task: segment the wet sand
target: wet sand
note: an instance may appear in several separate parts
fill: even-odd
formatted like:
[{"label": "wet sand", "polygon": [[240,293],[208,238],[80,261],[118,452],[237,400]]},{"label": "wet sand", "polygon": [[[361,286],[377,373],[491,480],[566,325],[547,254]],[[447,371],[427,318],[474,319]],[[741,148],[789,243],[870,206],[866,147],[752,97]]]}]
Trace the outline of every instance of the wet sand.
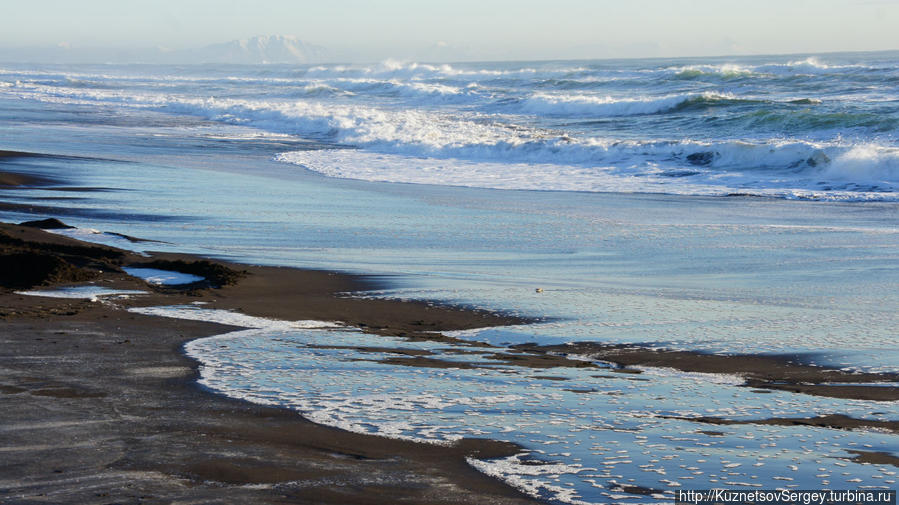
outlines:
[{"label": "wet sand", "polygon": [[854,450],[847,451],[856,455],[851,461],[864,464],[885,465],[887,464],[899,468],[899,458],[888,453],[881,452]]},{"label": "wet sand", "polygon": [[[350,433],[310,423],[292,411],[261,406],[216,395],[197,385],[197,364],[180,352],[184,342],[233,329],[219,325],[137,315],[111,304],[19,295],[6,287],[0,291],[0,315],[3,319],[3,349],[0,353],[0,429],[4,462],[0,466],[0,494],[14,503],[97,503],[188,500],[192,503],[332,503],[336,504],[423,503],[527,503],[532,501],[506,485],[476,471],[465,462],[465,457],[489,458],[516,454],[516,445],[475,438],[447,447],[413,443]],[[338,294],[372,285],[370,280],[329,272],[246,266],[239,282],[221,288],[197,287],[186,290],[159,289],[131,304],[150,305],[205,300],[215,307],[237,309],[255,315],[293,319],[343,320],[397,334],[414,333],[425,329],[464,328],[514,321],[497,315],[418,303],[348,299]],[[128,252],[86,244],[33,228],[0,224],[0,254],[57,256],[98,286],[150,290],[150,286],[117,270],[123,265],[147,261]]]},{"label": "wet sand", "polygon": [[828,397],[880,401],[899,401],[899,374],[885,373],[857,373],[832,367],[804,364],[805,360],[812,356],[794,355],[714,354],[695,351],[669,350],[636,345],[606,344],[594,342],[580,342],[560,345],[542,346],[526,344],[513,347],[518,350],[564,356],[571,355],[585,356],[622,367],[621,371],[640,371],[632,367],[672,368],[680,371],[737,375],[745,379],[744,386],[764,390],[777,390]]},{"label": "wet sand", "polygon": [[[515,445],[487,440],[467,440],[452,447],[431,446],[355,434],[310,423],[292,411],[265,407],[212,394],[197,385],[197,364],[180,351],[186,341],[231,330],[220,325],[137,315],[124,310],[129,306],[163,305],[203,301],[211,308],[228,309],[263,317],[343,321],[380,335],[461,343],[438,333],[442,331],[526,322],[514,317],[428,303],[351,298],[348,293],[378,287],[375,279],[332,272],[233,264],[176,254],[154,254],[150,259],[123,250],[89,244],[40,230],[65,225],[54,221],[21,225],[0,224],[0,256],[51,257],[63,261],[68,267],[42,272],[47,278],[35,283],[53,285],[77,280],[109,288],[146,290],[148,294],[111,304],[18,295],[8,286],[0,291],[0,317],[4,317],[4,350],[0,358],[0,399],[5,407],[0,415],[8,464],[1,466],[2,493],[26,503],[50,496],[55,503],[89,503],[94,499],[196,499],[203,503],[239,496],[241,503],[394,503],[403,498],[413,503],[524,503],[530,500],[516,491],[471,469],[464,457],[500,457],[519,452]],[[522,345],[505,351],[486,344],[465,343],[470,347],[453,352],[477,354],[501,364],[537,369],[578,366],[639,375],[635,366],[662,366],[687,371],[743,374],[751,386],[813,387],[812,382],[873,382],[897,379],[885,374],[853,374],[799,363],[789,357],[716,355],[592,343],[546,346]],[[896,421],[864,421],[836,414],[807,419],[730,420],[713,418],[689,419],[695,422],[722,425],[742,423],[814,426],[835,429],[896,429]],[[212,280],[182,288],[154,287],[121,271],[123,265],[166,267],[206,274]],[[468,368],[484,364],[441,360],[439,354],[384,347],[358,347],[358,351],[396,354],[380,361],[405,366]],[[895,388],[859,385],[862,398]],[[585,354],[621,367],[610,369],[576,358]],[[885,455],[865,453],[857,458],[882,460]]]},{"label": "wet sand", "polygon": [[[0,260],[15,267],[0,269],[0,316],[4,330],[0,367],[0,430],[4,463],[0,463],[0,494],[16,503],[98,503],[187,500],[196,503],[527,503],[532,501],[515,490],[472,469],[463,459],[498,457],[519,452],[515,445],[487,440],[465,440],[452,447],[426,445],[355,434],[310,423],[295,413],[218,396],[196,385],[198,364],[181,353],[184,342],[232,329],[219,325],[138,315],[123,310],[127,307],[206,302],[206,307],[236,310],[250,315],[292,320],[307,319],[341,321],[375,334],[469,345],[472,352],[501,364],[541,370],[560,367],[589,367],[605,372],[640,374],[639,366],[742,375],[748,387],[848,398],[896,400],[898,387],[863,384],[898,380],[891,374],[853,374],[802,363],[800,357],[710,354],[591,343],[550,346],[522,345],[506,350],[445,337],[441,331],[525,323],[523,319],[464,308],[416,302],[351,298],[347,293],[380,287],[377,279],[333,272],[233,264],[176,254],[153,254],[151,258],[49,234],[36,227],[0,224]],[[12,291],[26,284],[56,285],[74,282],[151,292],[113,306],[85,301],[23,296]],[[221,269],[207,282],[180,289],[150,286],[120,270],[124,265],[209,267]],[[395,355],[382,361],[398,365],[452,368],[484,366],[480,363],[440,360],[440,355],[411,353],[395,348]],[[855,429],[873,426],[844,416],[827,415],[820,418],[759,420],[765,424],[805,424],[826,428]],[[584,355],[615,365],[612,370],[579,358]],[[880,453],[857,454],[859,460],[894,458]],[[6,272],[29,271],[38,278],[10,278]],[[393,352],[388,348],[372,347],[358,351]],[[742,421],[721,420],[712,424],[731,424]],[[621,491],[638,494],[639,487]]]},{"label": "wet sand", "polygon": [[804,418],[785,418],[745,419],[731,419],[716,417],[693,417],[659,416],[664,419],[675,419],[715,425],[733,425],[752,424],[786,426],[810,426],[826,428],[850,430],[855,429],[874,429],[899,434],[899,420],[883,421],[864,419],[860,419],[838,414]]}]

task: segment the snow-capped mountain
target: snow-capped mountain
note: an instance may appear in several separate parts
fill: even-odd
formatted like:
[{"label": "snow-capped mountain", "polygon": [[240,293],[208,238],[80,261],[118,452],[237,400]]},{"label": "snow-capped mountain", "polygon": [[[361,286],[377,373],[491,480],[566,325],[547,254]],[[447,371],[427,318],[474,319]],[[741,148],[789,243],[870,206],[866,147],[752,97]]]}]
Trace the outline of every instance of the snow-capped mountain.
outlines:
[{"label": "snow-capped mountain", "polygon": [[198,62],[211,63],[234,63],[245,64],[268,63],[313,63],[323,61],[327,56],[327,50],[323,47],[307,43],[291,36],[258,36],[247,39],[235,40],[229,42],[211,45],[191,51],[191,59]]}]

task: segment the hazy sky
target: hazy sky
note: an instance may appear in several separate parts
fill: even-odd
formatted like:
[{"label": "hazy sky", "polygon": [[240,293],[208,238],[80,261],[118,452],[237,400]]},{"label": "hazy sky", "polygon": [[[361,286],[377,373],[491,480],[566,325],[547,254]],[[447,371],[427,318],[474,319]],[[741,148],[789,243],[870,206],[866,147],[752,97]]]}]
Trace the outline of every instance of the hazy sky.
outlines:
[{"label": "hazy sky", "polygon": [[0,37],[1,46],[36,46],[68,44],[74,47],[97,46],[137,47],[160,46],[177,49],[266,34],[294,35],[303,40],[324,46],[351,59],[373,59],[434,54],[450,59],[517,59],[710,55],[899,49],[899,0],[536,0],[464,0],[442,1],[416,0],[146,0],[1,0],[4,22]]}]

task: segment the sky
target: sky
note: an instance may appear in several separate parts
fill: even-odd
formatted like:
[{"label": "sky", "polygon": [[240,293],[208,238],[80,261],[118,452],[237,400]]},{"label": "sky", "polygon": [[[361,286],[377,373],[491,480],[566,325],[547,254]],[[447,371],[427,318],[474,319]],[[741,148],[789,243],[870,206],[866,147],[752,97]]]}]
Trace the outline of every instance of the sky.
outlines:
[{"label": "sky", "polygon": [[290,35],[327,48],[346,61],[425,57],[448,60],[549,59],[799,53],[899,49],[899,0],[539,0],[455,0],[451,1],[395,0],[81,0],[0,0],[4,19],[0,47],[58,46],[84,48],[135,48],[160,46],[171,49],[184,49],[260,35]]}]

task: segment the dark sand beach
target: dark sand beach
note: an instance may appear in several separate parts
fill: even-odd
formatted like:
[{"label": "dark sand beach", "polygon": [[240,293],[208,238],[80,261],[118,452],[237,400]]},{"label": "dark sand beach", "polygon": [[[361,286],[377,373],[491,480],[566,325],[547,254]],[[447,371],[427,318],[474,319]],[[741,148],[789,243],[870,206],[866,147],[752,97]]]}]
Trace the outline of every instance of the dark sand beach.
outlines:
[{"label": "dark sand beach", "polygon": [[[528,503],[533,501],[516,490],[473,469],[464,459],[500,457],[518,453],[516,445],[482,439],[465,439],[451,446],[421,444],[352,433],[311,423],[294,412],[222,397],[197,385],[197,363],[182,353],[183,343],[234,329],[220,325],[139,315],[125,310],[130,306],[169,305],[203,300],[208,307],[239,311],[249,315],[291,320],[310,319],[344,322],[374,334],[452,342],[439,331],[517,324],[525,320],[490,312],[418,302],[353,298],[346,294],[379,287],[376,279],[325,271],[243,265],[163,252],[146,257],[114,248],[85,243],[41,230],[63,223],[45,222],[28,225],[0,224],[0,312],[3,346],[0,356],[0,452],[0,495],[5,503],[270,503],[386,504],[391,503]],[[617,366],[610,371],[639,374],[639,366],[743,375],[747,386],[763,392],[777,388],[795,393],[878,400],[896,400],[896,388],[866,384],[897,380],[894,375],[854,374],[804,364],[797,357],[741,355],[725,356],[590,343],[564,346],[520,346],[504,350],[481,344],[472,350],[500,363],[530,368],[551,378],[554,367],[596,367],[598,376],[611,370],[571,355],[586,355]],[[19,295],[17,289],[79,284],[148,291],[147,295],[109,303]],[[815,418],[739,421],[705,418],[692,421],[723,426],[740,422],[781,425],[807,424],[832,429],[878,428],[896,432],[896,420],[874,425],[834,413]],[[154,287],[120,270],[129,264],[203,273],[207,280],[182,289]],[[398,351],[384,362],[405,366],[476,367],[477,363],[444,362],[439,356]],[[0,172],[0,183],[10,188],[55,183],[38,177]],[[858,451],[857,459],[897,464],[888,454]],[[391,352],[390,348],[358,348],[362,351]]]},{"label": "dark sand beach", "polygon": [[[197,363],[183,355],[180,347],[189,340],[228,331],[226,326],[130,314],[121,305],[18,295],[9,286],[0,290],[0,314],[4,330],[0,390],[4,458],[0,488],[5,503],[132,503],[189,500],[193,503],[525,503],[531,501],[513,489],[472,469],[464,457],[497,457],[517,453],[514,445],[486,440],[465,440],[449,448],[350,433],[310,423],[292,411],[269,408],[213,394],[196,385]],[[336,294],[365,286],[368,281],[336,273],[246,266],[247,273],[236,284],[219,289],[199,287],[185,291],[161,290],[142,299],[141,304],[177,303],[204,299],[217,306],[275,318],[344,320],[399,334],[431,329],[472,327],[509,322],[504,318],[483,313],[411,303],[340,298]],[[81,279],[103,286],[147,290],[151,287],[115,270],[118,265],[147,260],[121,251],[48,234],[36,228],[1,225],[2,257],[58,258],[71,267],[53,270],[44,285]]]},{"label": "dark sand beach", "polygon": [[[14,291],[25,288],[83,284],[148,291],[147,295],[129,301],[131,305],[173,304],[204,300],[212,306],[265,317],[343,321],[386,334],[411,336],[426,330],[462,329],[520,321],[484,312],[419,303],[346,298],[343,294],[377,286],[371,279],[332,272],[215,263],[185,255],[157,254],[150,258],[49,233],[40,229],[66,226],[59,221],[41,221],[22,226],[0,223],[0,314],[4,352],[0,353],[0,434],[3,456],[0,466],[1,503],[59,503],[82,504],[187,502],[194,503],[322,503],[345,504],[531,503],[531,499],[503,483],[479,473],[466,463],[465,457],[491,458],[515,454],[519,449],[512,444],[469,438],[450,447],[414,443],[352,433],[311,423],[290,410],[262,406],[217,395],[197,385],[197,363],[182,353],[186,341],[234,330],[226,326],[128,313],[127,305],[20,295]],[[200,269],[207,281],[179,289],[156,288],[124,273],[120,266],[131,265]],[[58,184],[54,179],[0,171],[0,185],[20,189]],[[27,156],[31,154],[1,151],[0,158]]]}]

